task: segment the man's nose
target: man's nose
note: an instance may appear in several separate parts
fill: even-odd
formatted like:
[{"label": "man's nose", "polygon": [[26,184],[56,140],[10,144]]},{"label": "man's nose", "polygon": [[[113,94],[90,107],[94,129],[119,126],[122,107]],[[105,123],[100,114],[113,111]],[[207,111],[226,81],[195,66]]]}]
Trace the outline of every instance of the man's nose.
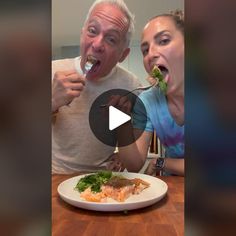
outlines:
[{"label": "man's nose", "polygon": [[103,52],[104,50],[104,41],[102,35],[99,35],[93,39],[92,48],[93,46],[94,51],[99,52]]}]

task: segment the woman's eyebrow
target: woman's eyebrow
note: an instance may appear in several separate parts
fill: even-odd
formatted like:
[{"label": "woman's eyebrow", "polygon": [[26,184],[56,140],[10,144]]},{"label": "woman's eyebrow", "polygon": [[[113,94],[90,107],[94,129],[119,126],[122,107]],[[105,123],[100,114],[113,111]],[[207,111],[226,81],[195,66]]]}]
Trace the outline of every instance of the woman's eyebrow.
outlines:
[{"label": "woman's eyebrow", "polygon": [[156,39],[160,37],[162,35],[167,32],[170,32],[167,30],[163,30],[154,35],[154,39]]},{"label": "woman's eyebrow", "polygon": [[[165,33],[170,31],[167,30],[163,30],[154,35],[154,38],[155,40]],[[141,43],[141,49],[143,47],[147,47],[148,46],[148,42],[145,41]]]}]

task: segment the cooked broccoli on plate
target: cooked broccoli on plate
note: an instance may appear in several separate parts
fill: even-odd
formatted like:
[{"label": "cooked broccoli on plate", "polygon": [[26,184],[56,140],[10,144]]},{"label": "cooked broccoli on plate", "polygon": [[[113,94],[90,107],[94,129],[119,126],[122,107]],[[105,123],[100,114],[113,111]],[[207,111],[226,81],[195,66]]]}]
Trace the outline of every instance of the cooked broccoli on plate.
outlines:
[{"label": "cooked broccoli on plate", "polygon": [[101,190],[101,186],[107,182],[112,176],[112,172],[110,171],[98,171],[97,173],[93,174],[86,175],[86,176],[80,179],[75,188],[76,189],[80,192],[82,192],[89,187],[91,187],[91,190],[94,192],[100,192]]}]

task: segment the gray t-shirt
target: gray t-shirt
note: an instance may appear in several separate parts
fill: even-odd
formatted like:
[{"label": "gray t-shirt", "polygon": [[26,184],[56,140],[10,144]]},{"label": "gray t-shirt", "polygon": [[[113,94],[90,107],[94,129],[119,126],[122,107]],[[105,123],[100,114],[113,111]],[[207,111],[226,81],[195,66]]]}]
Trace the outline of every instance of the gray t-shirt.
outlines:
[{"label": "gray t-shirt", "polygon": [[[99,169],[104,169],[109,161],[109,158],[113,153],[116,148],[105,145],[95,137],[90,128],[89,123],[89,114],[90,108],[93,102],[99,95],[108,90],[113,89],[122,89],[131,90],[141,85],[140,84],[136,77],[131,73],[119,66],[116,66],[107,76],[97,81],[86,81],[86,85],[85,88],[79,97],[74,99],[69,106],[61,106],[55,120],[52,124],[52,173],[71,174],[80,171],[95,171]],[[81,58],[69,59],[57,60],[52,62],[52,79],[56,71],[60,71],[76,69],[79,73],[82,72],[79,62]]]}]

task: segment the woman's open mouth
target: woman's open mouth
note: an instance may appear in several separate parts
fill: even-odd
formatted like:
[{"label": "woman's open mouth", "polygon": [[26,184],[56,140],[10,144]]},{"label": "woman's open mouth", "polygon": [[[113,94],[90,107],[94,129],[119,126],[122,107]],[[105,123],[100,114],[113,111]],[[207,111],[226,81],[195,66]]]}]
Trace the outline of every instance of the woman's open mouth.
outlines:
[{"label": "woman's open mouth", "polygon": [[168,74],[169,76],[169,71],[168,70],[165,66],[161,65],[157,65],[161,72],[166,83],[167,82],[168,82],[169,77]]}]

